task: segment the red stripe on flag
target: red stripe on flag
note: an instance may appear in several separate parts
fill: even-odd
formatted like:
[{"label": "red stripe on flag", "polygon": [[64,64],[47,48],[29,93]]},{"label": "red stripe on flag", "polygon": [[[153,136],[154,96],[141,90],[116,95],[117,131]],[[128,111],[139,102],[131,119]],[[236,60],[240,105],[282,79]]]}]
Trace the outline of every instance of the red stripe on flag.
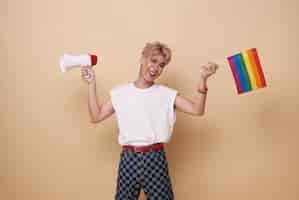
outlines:
[{"label": "red stripe on flag", "polygon": [[263,71],[261,65],[257,52],[256,48],[253,48],[251,49],[255,64],[256,64],[256,68],[258,73],[260,82],[261,82],[261,87],[265,87],[266,85],[266,83]]}]

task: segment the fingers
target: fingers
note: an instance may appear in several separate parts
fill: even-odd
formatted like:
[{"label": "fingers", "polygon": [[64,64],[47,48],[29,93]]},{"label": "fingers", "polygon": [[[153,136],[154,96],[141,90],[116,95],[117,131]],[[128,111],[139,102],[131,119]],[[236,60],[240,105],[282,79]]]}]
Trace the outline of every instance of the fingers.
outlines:
[{"label": "fingers", "polygon": [[208,62],[208,64],[206,66],[207,70],[211,73],[215,73],[218,68],[218,65],[216,63],[212,62]]},{"label": "fingers", "polygon": [[82,67],[81,69],[81,73],[84,74],[94,74],[94,70],[92,68],[88,67]]},{"label": "fingers", "polygon": [[95,78],[95,74],[92,68],[90,67],[85,67],[85,66],[81,68],[81,75],[83,80],[89,82],[93,81]]},{"label": "fingers", "polygon": [[216,63],[212,62],[209,62],[205,65],[201,66],[200,71],[202,77],[207,78],[211,76],[213,74],[215,74],[217,69],[218,69],[218,65]]}]

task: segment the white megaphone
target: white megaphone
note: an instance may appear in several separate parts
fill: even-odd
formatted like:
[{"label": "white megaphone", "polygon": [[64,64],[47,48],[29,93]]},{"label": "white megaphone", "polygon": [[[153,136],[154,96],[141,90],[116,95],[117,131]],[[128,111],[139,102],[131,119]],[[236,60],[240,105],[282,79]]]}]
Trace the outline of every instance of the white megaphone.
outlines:
[{"label": "white megaphone", "polygon": [[85,66],[93,66],[97,64],[97,60],[98,60],[96,55],[88,54],[74,55],[64,54],[64,55],[60,57],[60,66],[61,72],[65,72],[71,69],[80,67]]}]

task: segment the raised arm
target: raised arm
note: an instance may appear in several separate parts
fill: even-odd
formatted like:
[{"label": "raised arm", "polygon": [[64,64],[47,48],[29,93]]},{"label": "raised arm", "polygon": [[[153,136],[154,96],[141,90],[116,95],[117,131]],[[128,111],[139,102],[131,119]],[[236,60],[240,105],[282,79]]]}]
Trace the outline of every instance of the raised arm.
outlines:
[{"label": "raised arm", "polygon": [[88,83],[88,106],[90,117],[90,122],[94,123],[98,123],[104,120],[110,116],[115,112],[114,110],[110,99],[106,101],[106,102],[99,105],[98,102],[96,90],[96,84],[95,73],[91,67],[82,67],[81,73],[82,75],[82,79]]},{"label": "raised arm", "polygon": [[200,72],[200,77],[199,84],[197,88],[198,98],[197,96],[195,100],[190,100],[180,95],[177,95],[175,99],[175,106],[178,110],[191,115],[200,116],[204,115],[205,111],[206,99],[208,89],[207,88],[207,81],[208,77],[215,73],[218,67],[215,63],[209,63],[201,67]]}]

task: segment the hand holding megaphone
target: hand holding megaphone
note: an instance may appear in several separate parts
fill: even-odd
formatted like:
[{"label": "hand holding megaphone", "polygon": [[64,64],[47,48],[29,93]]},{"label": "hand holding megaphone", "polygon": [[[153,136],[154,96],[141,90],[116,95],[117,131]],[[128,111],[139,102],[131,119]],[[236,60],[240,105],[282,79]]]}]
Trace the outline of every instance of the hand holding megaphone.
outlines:
[{"label": "hand holding megaphone", "polygon": [[64,54],[64,55],[60,57],[60,68],[62,72],[65,72],[71,70],[69,69],[84,67],[88,66],[91,67],[97,64],[97,60],[98,60],[96,55],[88,54],[84,54],[75,56],[75,55]]},{"label": "hand holding megaphone", "polygon": [[93,69],[89,66],[85,66],[81,68],[81,76],[83,80],[89,84],[94,82],[95,80],[95,73]]}]

